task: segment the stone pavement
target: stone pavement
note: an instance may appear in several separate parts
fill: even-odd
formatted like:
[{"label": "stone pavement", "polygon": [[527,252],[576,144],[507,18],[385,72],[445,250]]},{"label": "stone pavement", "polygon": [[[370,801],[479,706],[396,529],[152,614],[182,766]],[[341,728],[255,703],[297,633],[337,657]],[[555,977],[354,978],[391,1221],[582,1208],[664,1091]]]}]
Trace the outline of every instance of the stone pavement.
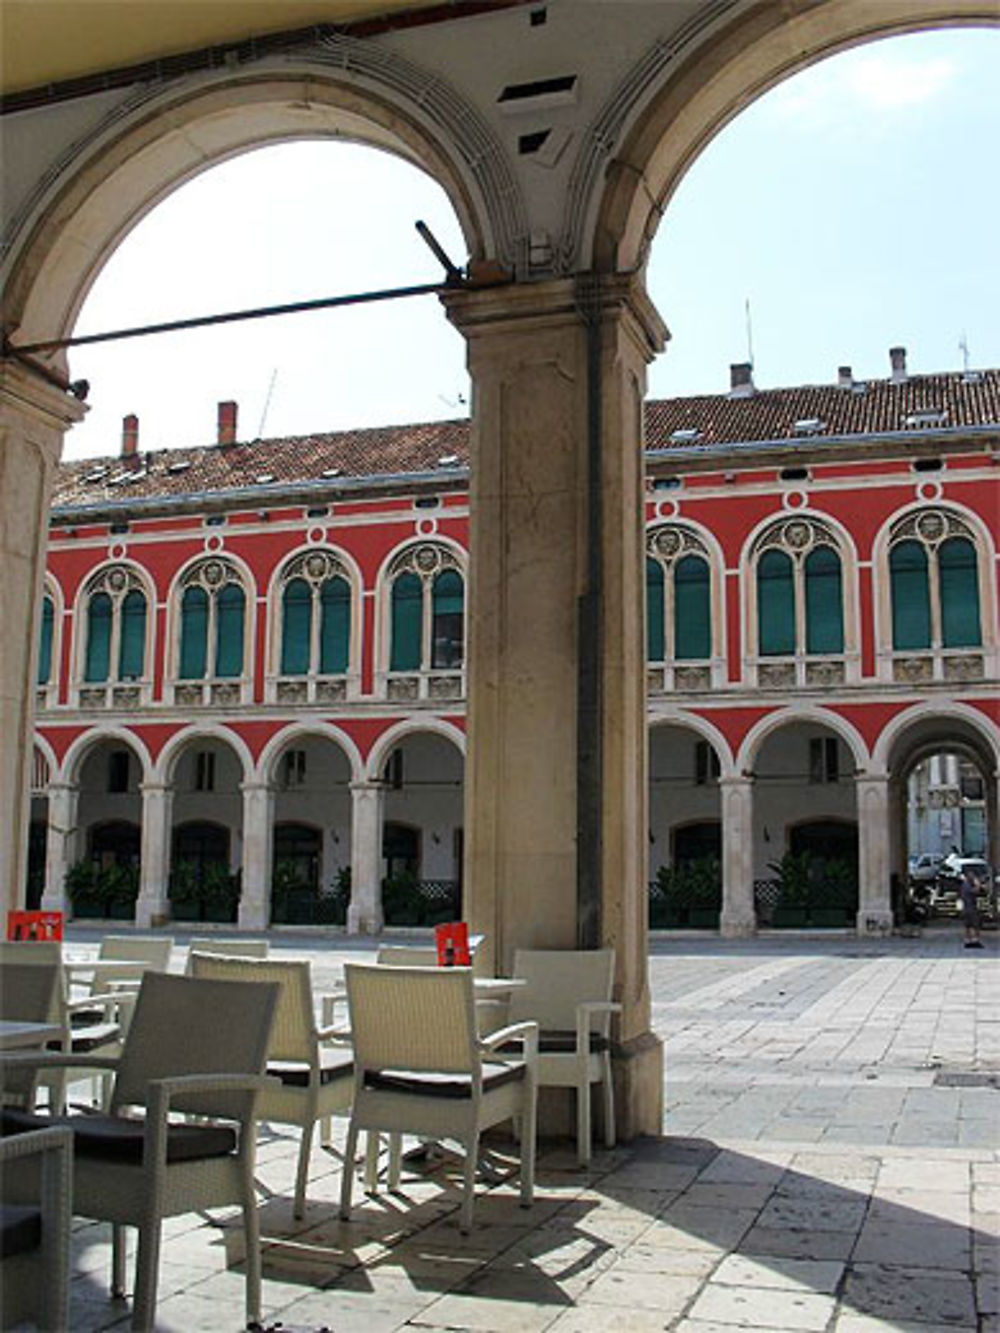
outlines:
[{"label": "stone pavement", "polygon": [[[264,1132],[259,1156],[267,1327],[342,1333],[461,1329],[500,1333],[626,1333],[733,1333],[734,1329],[925,1333],[954,1329],[1000,1330],[1000,972],[995,934],[982,952],[964,951],[954,925],[915,938],[865,942],[843,935],[724,941],[713,937],[655,936],[650,947],[654,1027],[666,1043],[665,1136],[598,1153],[591,1171],[578,1171],[568,1144],[542,1146],[535,1206],[524,1212],[509,1185],[479,1193],[473,1234],[463,1239],[456,1226],[460,1182],[443,1167],[404,1179],[403,1194],[369,1200],[357,1189],[351,1222],[337,1220],[338,1159],[314,1150],[306,1218],[293,1222],[289,1202],[296,1146],[295,1131]],[[166,1224],[157,1327],[175,1333],[220,1333],[242,1327],[241,1232],[223,1216],[179,1218]],[[79,1220],[71,1327],[82,1332],[127,1327],[127,1309],[107,1299],[108,1228]],[[335,977],[345,959],[366,957],[374,942],[274,933],[271,947],[312,958],[317,991]],[[73,930],[73,948],[88,953],[97,935]]]}]

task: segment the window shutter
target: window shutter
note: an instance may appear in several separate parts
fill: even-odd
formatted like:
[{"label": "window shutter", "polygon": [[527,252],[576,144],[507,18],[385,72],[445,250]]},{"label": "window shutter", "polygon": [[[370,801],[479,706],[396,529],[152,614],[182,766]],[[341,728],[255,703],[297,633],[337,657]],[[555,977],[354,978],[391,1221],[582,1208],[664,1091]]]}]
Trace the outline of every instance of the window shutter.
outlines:
[{"label": "window shutter", "polygon": [[349,585],[346,580],[338,576],[327,580],[321,587],[321,619],[320,672],[324,674],[337,674],[347,672],[349,656],[351,595]]},{"label": "window shutter", "polygon": [[928,649],[931,643],[931,629],[927,555],[922,543],[910,540],[901,542],[892,549],[890,556],[890,575],[892,608],[893,648],[899,650]]},{"label": "window shutter", "polygon": [[208,595],[201,587],[189,587],[183,594],[181,613],[181,633],[179,677],[187,680],[202,679],[206,676],[207,659]]},{"label": "window shutter", "polygon": [[439,669],[460,668],[462,664],[463,652],[464,585],[461,577],[455,570],[447,570],[437,574],[432,587],[432,666]]},{"label": "window shutter", "polygon": [[806,645],[807,653],[842,653],[844,647],[841,561],[836,552],[826,545],[813,550],[805,560]]},{"label": "window shutter", "polygon": [[121,609],[121,615],[118,680],[138,680],[143,676],[147,609],[145,596],[141,591],[133,589],[124,598]]},{"label": "window shutter", "polygon": [[87,648],[84,678],[88,682],[103,682],[108,679],[110,663],[110,646],[112,622],[112,604],[109,595],[103,592],[97,592],[91,598],[88,606],[87,621]]},{"label": "window shutter", "polygon": [[285,676],[304,675],[309,671],[312,612],[312,591],[306,580],[295,578],[286,585],[283,595],[282,647],[281,674]]},{"label": "window shutter", "polygon": [[243,666],[245,598],[242,588],[234,583],[228,583],[217,596],[217,630],[215,675],[221,679],[242,676]]},{"label": "window shutter", "polygon": [[54,623],[54,607],[52,599],[47,596],[43,600],[41,619],[37,680],[38,685],[44,685],[49,682],[51,674],[51,667]]},{"label": "window shutter", "polygon": [[677,659],[704,659],[711,656],[711,627],[709,570],[707,562],[699,556],[687,555],[678,562],[674,571],[674,603],[675,655]]},{"label": "window shutter", "polygon": [[938,552],[943,646],[948,647],[972,647],[981,645],[978,578],[975,547],[967,538],[949,538],[942,543]]},{"label": "window shutter", "polygon": [[665,655],[664,616],[664,581],[663,568],[657,560],[647,556],[646,565],[647,626],[647,662],[663,662]]},{"label": "window shutter", "polygon": [[392,586],[391,605],[392,618],[390,671],[419,670],[421,663],[422,606],[423,590],[421,581],[416,574],[405,572],[396,579]]},{"label": "window shutter", "polygon": [[759,651],[760,655],[789,655],[795,652],[795,624],[793,570],[791,558],[782,551],[768,550],[761,556],[757,568],[758,622]]}]

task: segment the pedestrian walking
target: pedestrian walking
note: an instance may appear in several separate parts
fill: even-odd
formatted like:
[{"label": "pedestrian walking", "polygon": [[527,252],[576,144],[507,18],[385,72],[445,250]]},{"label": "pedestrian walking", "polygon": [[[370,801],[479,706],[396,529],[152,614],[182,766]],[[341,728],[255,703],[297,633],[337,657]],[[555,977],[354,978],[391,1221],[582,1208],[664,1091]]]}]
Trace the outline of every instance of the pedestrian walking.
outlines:
[{"label": "pedestrian walking", "polygon": [[962,870],[959,891],[965,935],[964,948],[983,948],[979,933],[980,923],[978,905],[978,898],[980,890],[980,879],[971,866],[966,865]]}]

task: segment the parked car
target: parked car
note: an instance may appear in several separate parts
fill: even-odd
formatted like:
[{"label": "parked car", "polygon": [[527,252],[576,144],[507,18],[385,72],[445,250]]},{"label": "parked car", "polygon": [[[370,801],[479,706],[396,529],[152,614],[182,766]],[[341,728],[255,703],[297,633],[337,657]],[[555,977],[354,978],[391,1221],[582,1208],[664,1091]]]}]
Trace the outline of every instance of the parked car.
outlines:
[{"label": "parked car", "polygon": [[936,878],[944,860],[943,854],[937,853],[923,853],[910,858],[909,871],[909,878],[912,883],[932,883]]},{"label": "parked car", "polygon": [[996,924],[998,916],[998,899],[996,879],[987,861],[981,857],[965,857],[952,854],[941,865],[931,893],[931,914],[942,916],[958,916],[961,910],[959,889],[963,875],[969,868],[979,881],[980,887],[977,899],[982,922],[986,924]]}]

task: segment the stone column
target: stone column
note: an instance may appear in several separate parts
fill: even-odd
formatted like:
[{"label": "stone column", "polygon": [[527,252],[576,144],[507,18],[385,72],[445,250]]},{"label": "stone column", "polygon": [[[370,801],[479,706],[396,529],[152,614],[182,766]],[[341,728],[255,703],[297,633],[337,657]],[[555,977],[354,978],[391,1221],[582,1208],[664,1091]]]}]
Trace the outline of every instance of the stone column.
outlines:
[{"label": "stone column", "polygon": [[886,773],[862,773],[856,779],[858,832],[859,836],[859,907],[856,932],[860,935],[879,935],[891,933],[893,926],[891,895],[891,880],[889,822],[889,781]]},{"label": "stone column", "polygon": [[742,775],[720,778],[722,825],[722,878],[723,902],[720,920],[720,934],[729,937],[745,937],[755,934],[757,928],[754,895],[753,802],[753,779]]},{"label": "stone column", "polygon": [[43,910],[68,912],[65,888],[66,873],[78,856],[77,817],[80,790],[72,784],[54,783],[48,786],[48,822],[47,826],[45,883],[41,904]]},{"label": "stone column", "polygon": [[0,364],[0,606],[3,612],[3,633],[0,642],[0,838],[0,909],[4,911],[23,905],[30,803],[29,779],[33,740],[33,719],[39,621],[52,480],[66,429],[83,416],[84,405],[18,362],[8,358]]},{"label": "stone column", "polygon": [[260,930],[269,924],[272,865],[274,792],[266,783],[244,783],[241,788],[243,795],[242,832],[243,842],[242,887],[238,918],[240,929]]},{"label": "stone column", "polygon": [[348,932],[352,934],[378,934],[384,923],[381,896],[381,857],[384,792],[383,783],[376,781],[351,783],[352,805],[352,824],[351,899],[347,917]]},{"label": "stone column", "polygon": [[614,946],[617,960],[616,997],[624,1007],[616,1032],[616,1085],[622,1134],[662,1131],[662,1048],[650,1030],[647,960],[647,732],[645,695],[642,410],[646,365],[663,345],[666,332],[637,277],[584,277],[445,294],[448,315],[466,337],[474,392],[471,452],[466,804],[466,913],[474,930],[484,932],[494,965],[507,970],[517,946],[560,948]]},{"label": "stone column", "polygon": [[145,782],[141,784],[142,802],[142,817],[139,896],[136,905],[136,925],[147,928],[164,924],[169,916],[168,886],[170,866],[170,843],[173,790],[162,784]]}]

